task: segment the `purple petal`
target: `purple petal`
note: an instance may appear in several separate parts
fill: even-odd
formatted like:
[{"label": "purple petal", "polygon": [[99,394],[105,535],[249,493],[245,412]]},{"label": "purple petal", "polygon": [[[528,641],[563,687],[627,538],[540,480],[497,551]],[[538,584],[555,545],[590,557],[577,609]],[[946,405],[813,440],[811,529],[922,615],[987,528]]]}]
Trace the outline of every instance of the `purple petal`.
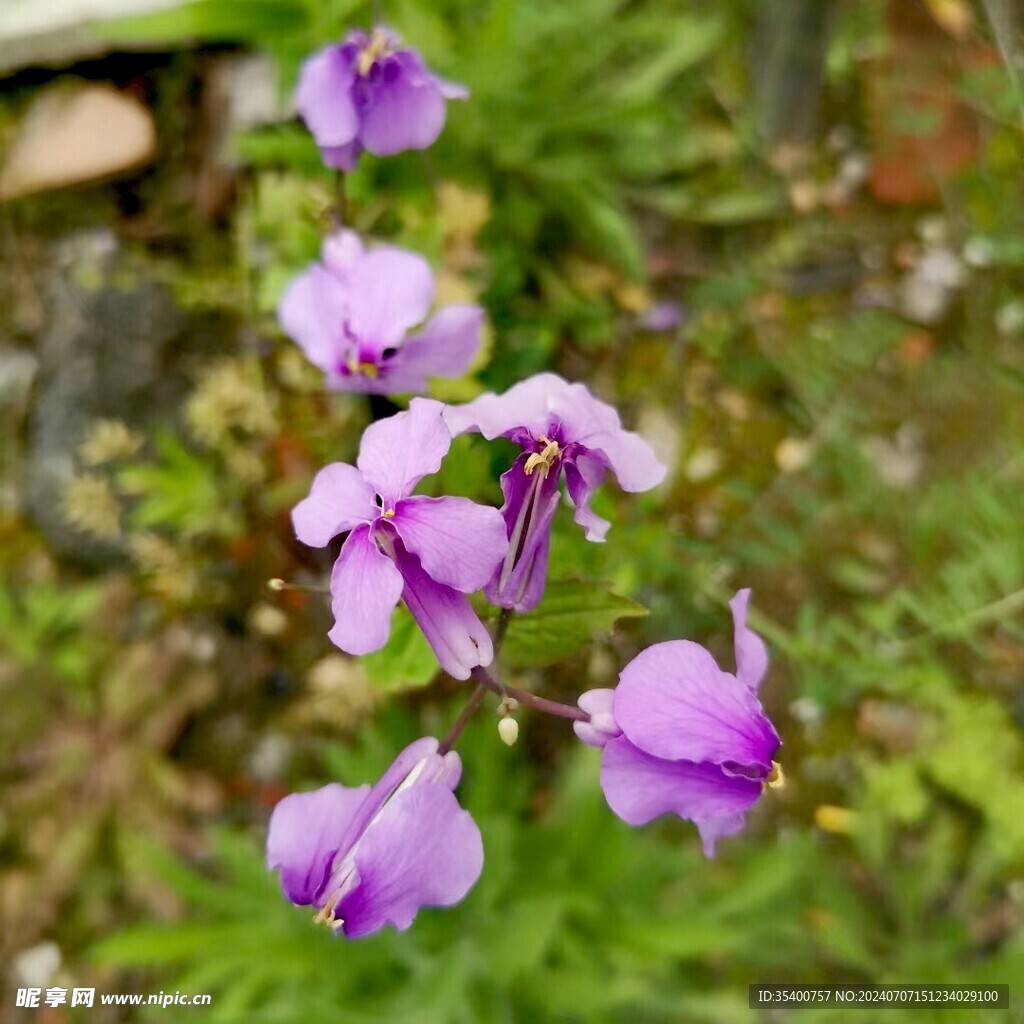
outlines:
[{"label": "purple petal", "polygon": [[588,449],[614,472],[623,490],[644,492],[664,479],[666,469],[657,459],[649,445],[637,434],[624,430],[614,408],[594,397],[586,387],[577,383],[571,384],[555,374],[537,374],[516,385],[501,396],[487,394],[465,405],[448,407],[445,414],[454,435],[476,430],[489,440],[499,436],[515,437],[521,430],[536,439],[553,433],[564,447],[574,443]]},{"label": "purple petal", "polygon": [[501,568],[489,585],[486,592],[491,603],[523,613],[532,610],[541,600],[545,585],[549,551],[551,522],[559,500],[557,472],[544,476],[538,471],[528,476],[524,468],[528,457],[524,452],[500,480],[505,499],[502,512],[509,538],[508,550]]},{"label": "purple petal", "polygon": [[603,542],[610,526],[609,522],[592,511],[588,503],[593,492],[602,483],[605,473],[605,468],[600,462],[587,456],[578,456],[574,461],[565,465],[567,489],[575,507],[574,519],[584,529],[587,539],[596,542]]},{"label": "purple petal", "polygon": [[[446,758],[455,757],[455,781],[448,787],[454,789],[461,769],[457,754],[452,752],[443,759],[435,755],[440,743],[433,737],[422,737],[414,741],[401,751],[379,780],[373,786],[363,804],[351,820],[348,828],[338,846],[338,856],[335,867],[341,864],[349,850],[357,841],[387,801],[412,773],[431,762],[448,763]],[[329,882],[336,883],[339,879],[333,876]],[[435,782],[441,779],[432,777]]]},{"label": "purple petal", "polygon": [[374,353],[379,357],[386,349],[400,346],[408,329],[424,321],[432,303],[434,294],[434,278],[428,263],[419,255],[397,248],[382,248],[369,253],[353,267],[350,276],[350,299],[348,325],[351,333],[359,340],[361,351]]},{"label": "purple petal", "polygon": [[363,476],[382,498],[386,509],[395,507],[399,501],[408,496],[422,478],[438,470],[451,445],[451,436],[442,417],[443,404],[429,399],[413,398],[408,410],[372,424],[363,432],[357,464]]},{"label": "purple petal", "polygon": [[408,336],[392,357],[378,365],[381,392],[390,394],[426,392],[429,387],[428,378],[446,376],[460,376],[467,371],[481,344],[483,312],[478,306],[460,305],[447,307],[434,316],[420,333]]},{"label": "purple petal", "polygon": [[364,248],[358,232],[343,228],[328,234],[321,245],[321,259],[325,267],[336,277],[343,282],[347,282],[352,269],[364,257]]},{"label": "purple petal", "polygon": [[651,447],[637,434],[623,429],[618,413],[612,406],[598,399],[583,385],[563,383],[563,387],[554,394],[552,403],[563,425],[563,431],[566,441],[574,441],[599,457],[614,473],[620,486],[626,491],[637,492],[648,490],[661,482],[667,471],[656,457]]},{"label": "purple petal", "polygon": [[441,79],[437,79],[438,85],[444,98],[450,100],[465,100],[469,98],[471,94],[468,88],[460,84],[451,82]]},{"label": "purple petal", "polygon": [[342,463],[333,463],[320,470],[313,479],[309,496],[299,503],[291,514],[297,538],[305,544],[315,547],[324,547],[338,534],[351,530],[359,524],[374,520],[378,514],[374,491],[365,481],[356,467]]},{"label": "purple petal", "polygon": [[447,406],[445,415],[454,436],[471,431],[481,433],[488,441],[524,429],[536,437],[546,433],[552,424],[554,398],[567,383],[555,374],[544,373],[532,376],[517,384],[501,395],[489,393],[462,405]]},{"label": "purple petal", "polygon": [[574,721],[573,728],[578,738],[588,745],[603,748],[610,740],[622,734],[616,722],[613,714],[614,689],[600,688],[585,692],[578,698],[577,705],[590,716],[590,721]]},{"label": "purple petal", "polygon": [[401,346],[388,360],[377,364],[378,374],[375,379],[365,378],[368,386],[363,389],[368,392],[387,395],[423,395],[430,390],[429,380],[422,374],[406,367],[405,362],[405,346]]},{"label": "purple petal", "polygon": [[736,832],[743,824],[742,815],[756,802],[762,791],[761,783],[744,778],[727,776],[717,765],[684,761],[668,761],[650,756],[633,746],[624,736],[608,741],[602,757],[601,785],[609,805],[615,814],[632,826],[643,825],[664,814],[672,813],[696,823],[700,829],[706,856],[713,856],[715,838]]},{"label": "purple petal", "polygon": [[482,307],[471,305],[453,305],[444,308],[428,321],[422,331],[409,337],[398,354],[402,361],[403,372],[415,374],[421,377],[458,377],[465,373],[480,348],[484,315]]},{"label": "purple petal", "polygon": [[642,315],[641,324],[650,331],[669,331],[679,326],[683,321],[685,314],[685,309],[680,303],[669,301],[663,301],[653,305]]},{"label": "purple petal", "polygon": [[393,46],[395,50],[392,60],[401,70],[402,74],[411,85],[418,86],[429,83],[434,83],[441,85],[439,81],[425,65],[419,53],[412,49],[406,48],[398,49],[397,44],[398,40],[393,37],[394,41]]},{"label": "purple petal", "polygon": [[403,598],[435,654],[442,669],[456,679],[468,679],[474,667],[489,665],[493,657],[493,647],[490,635],[477,616],[465,595],[451,588],[435,582],[426,573],[415,556],[407,553],[399,542],[396,547],[398,564],[405,582]]},{"label": "purple petal", "polygon": [[417,784],[395,795],[361,839],[354,853],[358,884],[342,898],[336,910],[347,938],[359,938],[390,924],[401,931],[409,927],[421,906],[449,906],[463,899],[480,876],[483,864],[483,847],[479,830],[469,813],[463,810],[449,788],[442,784]]},{"label": "purple petal", "polygon": [[[516,562],[507,581],[502,584],[500,575],[495,575],[484,590],[489,602],[498,607],[507,608],[521,614],[531,612],[542,600],[545,588],[550,548],[550,527],[537,531],[532,537],[520,560]],[[558,500],[556,494],[548,504],[546,511],[549,524]]]},{"label": "purple petal", "polygon": [[279,304],[278,315],[282,327],[286,334],[298,343],[312,363],[329,374],[333,374],[345,357],[347,345],[344,334],[344,326],[348,304],[348,291],[343,282],[321,265],[315,263],[295,278],[285,291]]},{"label": "purple petal", "polygon": [[327,390],[334,392],[343,392],[361,394],[376,394],[385,395],[398,393],[399,389],[391,387],[383,375],[379,373],[376,377],[361,373],[354,373],[340,374],[328,377],[325,383]]},{"label": "purple petal", "polygon": [[751,591],[748,587],[738,591],[730,602],[730,607],[734,621],[734,643],[737,666],[737,678],[755,693],[768,670],[768,654],[763,640],[746,626],[747,609]]},{"label": "purple petal", "polygon": [[614,474],[621,488],[629,492],[642,492],[650,489],[661,483],[668,469],[658,460],[649,444],[638,434],[620,429],[593,433],[580,439],[580,443],[592,451],[602,454],[607,464]]},{"label": "purple petal", "polygon": [[366,149],[378,156],[392,155],[410,149],[426,149],[435,142],[444,125],[446,117],[445,101],[438,83],[432,76],[410,75],[403,61],[392,58],[375,85],[363,113],[360,137]]},{"label": "purple petal", "polygon": [[494,570],[504,557],[508,547],[505,524],[499,511],[459,497],[413,497],[399,502],[393,522],[407,549],[418,557],[423,568],[433,580],[469,594],[483,587],[490,579]]},{"label": "purple petal", "polygon": [[304,62],[301,70],[296,93],[296,108],[320,147],[339,147],[351,143],[359,129],[359,119],[351,94],[354,77],[353,63],[343,55],[341,46],[324,47]]},{"label": "purple petal", "polygon": [[749,766],[761,777],[769,773],[773,756],[779,745],[779,738],[751,690],[732,675],[721,671],[711,655],[701,646],[686,640],[656,644],[643,651],[622,670],[614,704],[615,717],[627,738],[641,750],[657,758]]},{"label": "purple petal", "polygon": [[347,173],[353,170],[363,149],[362,145],[357,139],[350,143],[342,146],[321,146],[321,156],[326,166],[333,169],[342,171]]},{"label": "purple petal", "polygon": [[348,537],[335,564],[331,577],[332,609],[336,621],[329,633],[330,639],[343,651],[355,655],[370,653],[383,647],[389,635],[391,614],[401,596],[403,588],[402,576],[392,561],[380,551],[370,537],[371,526],[356,527]]},{"label": "purple petal", "polygon": [[336,784],[330,784],[312,792],[291,794],[277,803],[269,821],[266,856],[267,866],[270,870],[280,869],[282,887],[289,900],[298,905],[310,905],[324,882],[332,861],[349,826],[370,792],[370,787],[366,785],[352,789]]}]

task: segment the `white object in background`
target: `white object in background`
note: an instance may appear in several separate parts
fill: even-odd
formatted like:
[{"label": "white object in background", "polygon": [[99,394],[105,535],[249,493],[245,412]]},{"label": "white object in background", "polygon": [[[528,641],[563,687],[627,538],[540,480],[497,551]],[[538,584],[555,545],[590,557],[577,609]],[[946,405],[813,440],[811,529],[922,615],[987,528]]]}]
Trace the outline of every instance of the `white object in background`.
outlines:
[{"label": "white object in background", "polygon": [[[101,55],[110,49],[97,30],[105,21],[148,14],[180,5],[183,0],[0,0],[0,76],[28,66],[58,67],[65,66],[80,58]],[[119,45],[119,49],[132,48]]]}]

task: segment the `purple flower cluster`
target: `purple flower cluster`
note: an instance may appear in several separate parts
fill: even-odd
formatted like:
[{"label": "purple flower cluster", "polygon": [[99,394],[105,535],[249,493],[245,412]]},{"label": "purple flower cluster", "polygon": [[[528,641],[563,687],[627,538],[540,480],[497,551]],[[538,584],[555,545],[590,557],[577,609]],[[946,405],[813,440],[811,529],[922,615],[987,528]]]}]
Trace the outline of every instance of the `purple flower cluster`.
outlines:
[{"label": "purple flower cluster", "polygon": [[312,134],[328,167],[350,172],[363,149],[381,157],[412,149],[422,150],[431,146],[440,134],[446,120],[446,99],[465,99],[469,93],[462,87],[441,80],[429,72],[416,51],[401,47],[395,34],[378,26],[369,36],[359,31],[351,32],[341,44],[325,47],[307,60],[301,71],[296,98],[297,109]]},{"label": "purple flower cluster", "polygon": [[[502,738],[513,743],[519,729],[509,709],[520,704],[572,719],[579,739],[602,750],[600,783],[613,813],[635,827],[669,813],[695,822],[710,857],[717,839],[739,831],[746,813],[777,775],[778,736],[756,695],[769,663],[764,643],[746,625],[749,589],[732,598],[737,672],[723,672],[706,649],[686,639],[653,645],[624,667],[617,688],[585,691],[575,708],[502,684],[488,670],[512,614],[532,611],[543,598],[554,519],[564,491],[588,540],[603,542],[610,524],[593,511],[590,501],[609,473],[626,492],[644,492],[659,484],[667,472],[645,440],[624,428],[616,411],[582,386],[545,372],[518,383],[502,395],[488,394],[456,407],[414,396],[406,410],[371,424],[363,433],[355,465],[335,462],[320,470],[291,518],[299,541],[322,549],[344,534],[330,580],[333,643],[352,656],[371,653],[387,644],[393,610],[403,600],[445,672],[460,681],[472,677],[480,687],[444,742],[426,736],[407,747],[373,787],[332,785],[285,797],[271,814],[266,857],[291,902],[316,908],[315,919],[350,939],[388,926],[407,929],[421,907],[453,905],[466,895],[482,872],[483,850],[479,829],[453,795],[461,774],[461,759],[449,749],[486,688],[502,696]],[[425,393],[430,377],[463,376],[480,347],[484,312],[472,304],[447,306],[432,315],[434,276],[422,256],[389,245],[368,249],[354,232],[341,228],[324,241],[320,259],[292,280],[279,305],[280,324],[324,375],[329,390],[388,395]],[[428,147],[444,127],[446,99],[467,95],[428,72],[419,56],[379,27],[369,36],[358,32],[310,57],[301,71],[296,104],[329,166],[349,171],[363,149],[381,155]],[[420,480],[439,471],[455,436],[471,432],[512,441],[521,451],[501,478],[504,502],[500,511],[461,497],[415,495]],[[480,589],[501,610],[493,637],[468,599]]]}]

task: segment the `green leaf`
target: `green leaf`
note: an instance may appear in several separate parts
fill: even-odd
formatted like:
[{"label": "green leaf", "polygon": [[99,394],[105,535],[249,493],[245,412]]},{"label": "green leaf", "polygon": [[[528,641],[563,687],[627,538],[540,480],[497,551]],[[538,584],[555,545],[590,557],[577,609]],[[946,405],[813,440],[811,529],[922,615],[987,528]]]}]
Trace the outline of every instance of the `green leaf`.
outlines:
[{"label": "green leaf", "polygon": [[725,24],[723,20],[703,14],[698,17],[676,17],[670,23],[674,33],[650,59],[641,60],[618,78],[613,92],[620,101],[635,102],[651,102],[657,100],[674,78],[712,53],[720,44],[724,36]]},{"label": "green leaf", "polygon": [[434,654],[411,614],[404,605],[400,605],[393,616],[391,633],[388,642],[383,649],[367,656],[362,661],[373,684],[384,691],[391,691],[426,686],[438,671],[438,664]]},{"label": "green leaf", "polygon": [[298,0],[196,0],[180,7],[139,17],[118,19],[103,23],[95,31],[110,42],[174,42],[198,39],[206,40],[255,42],[274,41],[278,35],[294,33],[305,26],[306,12]]},{"label": "green leaf", "polygon": [[117,474],[118,485],[127,493],[139,498],[131,513],[132,525],[139,529],[168,528],[187,538],[209,535],[228,537],[239,536],[245,529],[235,505],[236,490],[214,460],[192,451],[168,430],[157,435],[155,445],[160,459],[158,463],[139,462],[124,466]]},{"label": "green leaf", "polygon": [[543,600],[533,612],[513,618],[501,654],[509,663],[519,666],[539,666],[563,659],[576,652],[592,639],[595,633],[609,630],[619,618],[643,617],[648,611],[637,603],[612,591],[606,582],[564,580],[548,582]]},{"label": "green leaf", "polygon": [[696,222],[718,225],[738,224],[767,219],[779,214],[784,206],[784,197],[777,188],[766,186],[745,189],[741,188],[731,192],[709,197],[693,210],[690,219]]},{"label": "green leaf", "polygon": [[240,134],[233,143],[235,153],[241,162],[260,168],[285,166],[314,178],[322,167],[322,161],[314,140],[308,131],[295,125],[281,125]]}]

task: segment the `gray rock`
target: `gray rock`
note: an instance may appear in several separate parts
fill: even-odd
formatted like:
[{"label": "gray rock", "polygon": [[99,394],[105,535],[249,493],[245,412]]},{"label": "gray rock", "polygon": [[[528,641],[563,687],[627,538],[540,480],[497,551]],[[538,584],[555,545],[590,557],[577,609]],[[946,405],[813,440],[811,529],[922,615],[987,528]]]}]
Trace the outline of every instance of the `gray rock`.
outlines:
[{"label": "gray rock", "polygon": [[16,411],[24,406],[29,394],[38,369],[38,359],[28,350],[3,345],[0,349],[0,410],[6,411],[11,410]]},{"label": "gray rock", "polygon": [[30,415],[25,494],[26,511],[58,554],[89,564],[102,565],[120,556],[117,543],[96,540],[72,527],[65,519],[61,504],[68,485],[80,470],[75,452],[96,419],[115,418],[144,431],[155,422],[173,420],[187,387],[183,374],[175,371],[176,361],[203,344],[203,333],[194,331],[165,284],[130,277],[111,234],[101,231],[75,237],[60,248],[48,299],[49,323],[39,342],[39,379]]},{"label": "gray rock", "polygon": [[19,428],[22,423],[38,368],[38,360],[30,351],[0,343],[0,519],[14,519],[21,502],[20,485],[24,455],[22,448]]}]

